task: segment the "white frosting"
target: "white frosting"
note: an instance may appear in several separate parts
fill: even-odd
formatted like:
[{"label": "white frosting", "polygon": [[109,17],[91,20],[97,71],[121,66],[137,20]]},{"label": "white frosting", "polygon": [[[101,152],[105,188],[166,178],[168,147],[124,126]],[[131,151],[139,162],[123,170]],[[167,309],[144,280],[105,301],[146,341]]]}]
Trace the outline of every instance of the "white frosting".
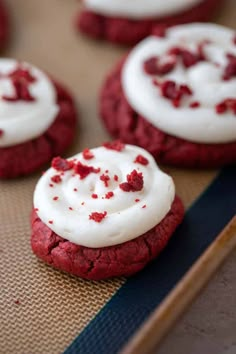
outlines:
[{"label": "white frosting", "polygon": [[[51,177],[58,173],[52,167],[42,176],[37,185],[34,195],[34,207],[38,209],[37,213],[42,221],[51,229],[60,236],[76,244],[94,248],[116,245],[138,237],[158,224],[170,210],[175,194],[175,188],[172,179],[159,169],[151,155],[143,149],[128,144],[123,151],[119,152],[101,147],[91,150],[95,157],[90,160],[84,160],[81,153],[73,157],[85,164],[101,169],[100,173],[92,173],[82,180],[78,174],[73,176],[73,170],[66,171],[62,177],[62,181],[50,188]],[[135,169],[143,174],[144,185],[142,191],[125,192],[119,187],[120,183],[126,182],[126,176]],[[106,217],[99,223],[89,219],[89,215],[94,212],[102,212],[107,211]],[[107,169],[111,179],[107,188],[99,178]],[[145,166],[134,162],[135,158],[140,154],[149,160],[149,164]],[[109,199],[103,198],[110,190],[115,195]],[[98,195],[97,200],[90,197],[94,193]],[[113,179],[114,175],[118,175],[118,182]],[[52,200],[56,196],[58,200]],[[139,198],[140,202],[134,200]],[[48,221],[53,221],[52,225]]]},{"label": "white frosting", "polygon": [[[7,147],[22,143],[35,138],[44,133],[54,121],[58,112],[58,107],[56,103],[56,93],[53,85],[48,77],[40,70],[27,63],[24,63],[20,65],[28,69],[29,67],[30,72],[37,80],[29,85],[29,91],[36,101],[30,101],[30,102],[21,100],[12,102],[10,101],[3,100],[2,96],[14,96],[14,88],[10,79],[11,78],[0,77],[0,129],[4,132],[0,139],[0,147]],[[18,62],[12,59],[0,59],[0,74],[5,76],[17,68]]]},{"label": "white frosting", "polygon": [[[236,54],[236,46],[233,42],[235,31],[213,24],[191,24],[174,27],[168,30],[165,38],[150,37],[141,42],[130,54],[124,65],[122,75],[122,84],[125,95],[130,105],[156,127],[174,136],[198,143],[224,143],[236,141],[236,116],[230,110],[220,115],[216,113],[215,106],[227,98],[236,98],[236,77],[224,82],[222,78],[227,62],[226,53]],[[187,70],[180,61],[173,71],[161,77],[157,80],[173,80],[179,84],[186,84],[193,90],[193,95],[185,98],[183,104],[177,109],[172,105],[171,101],[161,96],[160,89],[152,84],[153,77],[146,74],[143,68],[143,62],[154,55],[160,57],[176,46],[181,46],[195,51],[199,43],[205,40],[211,41],[204,48],[205,55],[209,61],[201,61]],[[190,109],[189,104],[195,101],[199,101],[201,105],[198,109]]]},{"label": "white frosting", "polygon": [[204,0],[84,0],[85,6],[89,9],[99,14],[109,16],[115,16],[127,18],[139,19],[151,17],[161,17],[165,16],[178,14],[178,13],[189,9],[198,4]]}]

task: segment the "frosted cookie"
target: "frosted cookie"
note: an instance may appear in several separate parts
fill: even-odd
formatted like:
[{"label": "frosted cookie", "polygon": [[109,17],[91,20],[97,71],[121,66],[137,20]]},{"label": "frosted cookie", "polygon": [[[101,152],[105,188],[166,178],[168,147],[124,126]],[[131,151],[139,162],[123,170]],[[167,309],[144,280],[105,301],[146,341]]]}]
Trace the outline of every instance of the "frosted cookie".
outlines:
[{"label": "frosted cookie", "polygon": [[0,177],[5,178],[10,178],[28,174],[34,171],[50,160],[54,156],[61,153],[66,149],[73,139],[76,123],[76,113],[74,104],[70,95],[66,89],[58,83],[51,80],[45,73],[28,63],[20,63],[12,59],[0,59]]},{"label": "frosted cookie", "polygon": [[166,31],[163,37],[150,36],[133,49],[130,53],[113,71],[106,80],[101,93],[100,106],[101,116],[107,128],[111,134],[127,143],[138,145],[146,149],[161,163],[187,167],[217,167],[236,163],[236,36],[234,31],[214,24],[190,24],[174,27]]},{"label": "frosted cookie", "polygon": [[140,270],[160,253],[183,218],[184,212],[182,202],[175,194],[175,187],[171,178],[160,170],[152,156],[146,151],[135,146],[125,145],[117,141],[91,150],[86,149],[81,153],[67,160],[58,157],[53,159],[52,166],[41,178],[36,187],[34,195],[34,209],[32,215],[32,232],[31,245],[35,254],[49,264],[57,268],[78,276],[89,279],[98,280],[118,276],[129,276]]},{"label": "frosted cookie", "polygon": [[84,9],[76,20],[76,27],[92,37],[100,39],[105,39],[112,42],[126,44],[134,44],[150,34],[154,25],[165,26],[171,26],[182,23],[201,21],[206,21],[210,19],[217,7],[221,4],[222,0],[157,0],[84,0]]},{"label": "frosted cookie", "polygon": [[5,8],[5,4],[3,0],[0,0],[0,49],[2,49],[5,45],[7,41],[9,33],[9,23],[7,9]]}]

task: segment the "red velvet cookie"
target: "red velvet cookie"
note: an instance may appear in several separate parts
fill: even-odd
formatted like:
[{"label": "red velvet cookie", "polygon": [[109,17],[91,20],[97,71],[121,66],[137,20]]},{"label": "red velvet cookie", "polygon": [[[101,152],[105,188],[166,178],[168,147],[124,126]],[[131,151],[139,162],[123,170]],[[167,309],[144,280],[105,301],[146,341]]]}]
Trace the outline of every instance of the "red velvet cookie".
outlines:
[{"label": "red velvet cookie", "polygon": [[9,30],[9,23],[7,11],[5,7],[5,5],[3,1],[1,0],[0,3],[0,48],[3,48],[5,45],[8,38]]},{"label": "red velvet cookie", "polygon": [[36,212],[33,212],[32,219],[32,230],[31,245],[34,252],[38,257],[47,263],[59,269],[83,278],[94,280],[99,280],[112,277],[125,276],[130,276],[144,268],[148,263],[158,256],[160,252],[164,249],[176,228],[182,221],[184,213],[183,205],[180,199],[176,197],[173,203],[170,211],[161,222],[149,231],[135,239],[119,245],[109,247],[97,248],[89,248],[77,245],[60,237],[41,221]]},{"label": "red velvet cookie", "polygon": [[[46,102],[42,98],[35,99],[27,89],[27,85],[25,86],[24,76],[31,74],[26,70],[21,68],[12,80],[13,84],[16,88],[16,92],[12,95],[18,94],[21,95],[23,91],[24,97],[17,98],[13,96],[7,97],[5,102],[10,105],[6,109],[7,112],[12,109],[14,115],[16,110],[22,104],[27,115],[30,115],[32,109],[32,121],[28,121],[22,136],[23,142],[13,140],[19,138],[13,136],[11,141],[11,135],[19,130],[24,123],[25,115],[20,116],[20,110],[17,125],[12,127],[8,125],[6,129],[2,125],[9,122],[2,121],[0,116],[0,132],[1,130],[0,144],[5,137],[7,146],[0,145],[0,178],[12,178],[29,174],[38,169],[51,160],[52,157],[63,152],[71,143],[74,137],[77,118],[77,114],[73,100],[69,92],[60,84],[45,77],[46,82],[38,83],[40,92],[44,90],[46,96],[48,88],[46,86],[48,82],[55,98],[54,107],[52,113],[48,113],[47,109],[51,110],[50,106],[53,102]],[[33,133],[33,137],[28,139],[27,125],[30,130],[34,124],[39,120],[47,116],[48,114],[52,115],[49,122],[46,123],[46,127],[39,126],[40,134],[37,133],[37,126]],[[38,107],[34,111],[34,103],[38,103]],[[23,83],[19,90],[17,85],[21,85],[22,81]],[[24,121],[21,124],[21,119]],[[41,105],[43,108],[41,112]]]},{"label": "red velvet cookie", "polygon": [[[83,153],[79,154],[68,160],[57,158],[53,160],[51,169],[42,176],[36,188],[34,196],[34,209],[32,215],[32,229],[31,244],[33,252],[45,262],[59,269],[86,279],[99,280],[117,276],[130,276],[140,270],[158,255],[167,244],[173,233],[183,219],[184,209],[181,201],[175,194],[173,182],[170,177],[160,171],[156,166],[154,159],[143,149],[115,142],[107,144],[102,147],[91,150],[86,149]],[[126,175],[129,169],[131,173]]]},{"label": "red velvet cookie", "polygon": [[166,27],[184,23],[203,21],[208,21],[213,15],[215,11],[219,6],[223,0],[203,0],[190,7],[185,10],[183,8],[180,12],[176,12],[173,14],[166,15],[162,17],[158,16],[145,18],[145,17],[137,19],[123,16],[121,17],[104,15],[89,8],[82,11],[78,16],[76,20],[76,27],[84,33],[96,39],[104,39],[111,42],[129,45],[130,44],[134,44],[150,34],[154,26],[158,25]]},{"label": "red velvet cookie", "polygon": [[[182,86],[185,91],[179,95],[178,86],[174,80],[170,80],[168,75],[174,75],[172,70],[176,64],[175,60],[183,60],[183,56],[180,54],[169,57],[162,67],[157,65],[157,57],[152,56],[143,62],[143,69],[153,85],[157,98],[156,109],[157,123],[151,119],[146,117],[142,106],[136,107],[134,103],[135,98],[131,91],[124,92],[124,79],[122,83],[122,73],[129,57],[120,62],[108,76],[101,90],[100,105],[100,115],[106,127],[113,137],[121,139],[123,142],[138,145],[149,151],[159,163],[185,167],[215,168],[236,163],[236,101],[235,92],[224,94],[222,99],[220,95],[224,85],[229,85],[225,88],[229,91],[229,87],[236,81],[236,56],[228,54],[222,67],[218,64],[214,64],[215,68],[211,68],[212,64],[205,59],[198,63],[187,65],[183,68],[191,78],[187,86],[184,77]],[[208,133],[207,127],[196,126],[196,130],[192,129],[184,136],[183,130],[178,130],[176,135],[170,133],[168,128],[165,132],[165,124],[164,119],[172,125],[172,119],[181,118],[181,113],[183,108],[183,117],[190,126],[196,123],[198,118],[205,125],[203,117],[210,118],[201,109],[203,105],[207,105],[207,99],[211,95],[212,112],[209,107],[209,115],[216,115],[216,123],[221,125]],[[202,103],[194,98],[193,87],[197,85],[199,80],[200,85],[198,95],[202,97],[206,102]],[[141,88],[145,90],[146,81],[140,81],[140,101],[143,95]],[[232,47],[236,47],[233,43],[234,33],[225,29],[229,39],[231,35]],[[218,66],[223,75],[227,75],[230,77],[213,78],[217,74]],[[169,112],[162,109],[160,98],[169,106]],[[184,60],[192,60],[191,53],[186,50]],[[206,80],[213,80],[215,86],[208,88]],[[138,84],[133,82],[132,84],[138,91]],[[159,128],[158,115],[162,118]],[[136,76],[135,72],[129,72],[132,77]],[[208,124],[213,126],[213,118]],[[197,129],[199,134],[194,141]],[[177,52],[180,48],[171,48]],[[162,117],[162,112],[166,114],[166,118]],[[204,51],[208,52],[207,43]],[[205,28],[206,38],[207,42],[207,28]],[[145,107],[147,112],[151,105]],[[207,25],[211,29],[214,25]],[[186,26],[187,32],[191,29]],[[178,62],[178,71],[181,66]],[[218,28],[219,32],[224,29]],[[132,64],[130,59],[130,70]],[[184,29],[185,26],[178,27]],[[164,73],[159,71],[164,69]],[[204,137],[205,141],[201,142]],[[126,75],[128,71],[126,67]],[[216,142],[212,141],[216,138]]]}]

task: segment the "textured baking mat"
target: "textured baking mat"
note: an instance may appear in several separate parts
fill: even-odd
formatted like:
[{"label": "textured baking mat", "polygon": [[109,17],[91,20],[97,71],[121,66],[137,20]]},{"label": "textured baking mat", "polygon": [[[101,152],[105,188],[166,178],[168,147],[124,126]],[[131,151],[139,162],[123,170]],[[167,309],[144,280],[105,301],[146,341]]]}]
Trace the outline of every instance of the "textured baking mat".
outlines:
[{"label": "textured baking mat", "polygon": [[[160,257],[142,272],[127,280],[123,279],[117,279],[101,282],[89,282],[64,274],[45,265],[32,255],[29,244],[30,232],[28,224],[32,193],[36,177],[18,181],[0,183],[1,192],[0,207],[1,212],[0,229],[0,280],[1,284],[0,301],[0,312],[1,316],[0,327],[0,353],[58,353],[63,351],[78,334],[80,334],[66,351],[67,354],[74,353],[116,353],[173,287],[199,256],[214,239],[222,228],[232,217],[236,210],[236,191],[235,187],[236,173],[236,168],[229,168],[222,171],[203,195],[189,208],[184,221],[167,248]],[[193,178],[188,180],[188,188],[184,186],[178,188],[179,194],[184,196],[185,204],[191,199],[189,191],[185,194],[186,190],[201,189],[202,185],[198,185]],[[182,176],[181,181],[190,173],[185,172]],[[209,179],[205,176],[205,182]]]},{"label": "textured baking mat", "polygon": [[[162,261],[168,258],[168,252],[179,252],[180,247],[178,242],[174,240],[160,258],[143,272],[130,280],[118,279],[96,283],[82,280],[54,270],[36,259],[30,248],[30,238],[29,217],[32,205],[32,193],[39,174],[27,178],[11,181],[0,182],[0,354],[52,354],[61,353],[69,347],[68,352],[96,354],[105,347],[87,347],[86,341],[94,344],[92,337],[97,339],[97,344],[101,346],[99,327],[104,335],[104,342],[110,341],[108,354],[113,353],[115,349],[120,348],[146,317],[170,288],[175,284],[179,277],[190,265],[190,258],[181,257],[176,261],[173,275],[168,267],[171,282],[162,289],[153,283],[153,279],[166,271],[161,268]],[[34,1],[30,0],[6,0],[11,14],[12,24],[12,35],[11,42],[5,55],[27,60],[46,70],[63,82],[71,89],[80,108],[80,126],[75,143],[67,153],[67,157],[86,147],[96,146],[108,138],[97,117],[96,101],[101,84],[107,72],[126,50],[103,43],[97,43],[75,34],[71,25],[72,20],[79,6],[77,1],[47,0]],[[190,171],[167,168],[167,172],[171,173],[176,183],[177,192],[182,198],[187,209],[213,180],[218,171]],[[211,230],[207,220],[205,224],[204,235],[210,234],[203,245],[195,239],[196,251],[191,257],[195,258],[217,234],[218,230]],[[233,0],[221,17],[221,22],[235,25],[234,17],[235,1]],[[222,186],[227,186],[231,170],[225,170],[219,180]],[[207,205],[211,204],[213,213],[219,195],[212,195]],[[223,212],[215,220],[219,227],[227,222]],[[190,247],[190,241],[182,242],[186,238],[178,230],[177,239]],[[197,215],[201,221],[208,209],[200,206],[201,213]],[[145,290],[146,283],[153,284],[153,290]],[[153,293],[157,287],[160,294],[154,300]],[[187,221],[195,210],[193,206],[187,215]],[[183,229],[191,227],[185,221]],[[140,292],[136,287],[143,281]],[[235,171],[231,169],[232,176],[235,180]],[[223,211],[229,210],[228,202]],[[200,242],[206,237],[201,234]],[[192,215],[191,224],[196,221]],[[113,307],[113,303],[118,301],[118,305]],[[137,301],[141,301],[140,310]],[[103,315],[109,312],[109,318]],[[69,345],[79,336],[71,346]]]},{"label": "textured baking mat", "polygon": [[223,170],[213,183],[207,190],[193,205],[188,211],[183,222],[176,232],[165,251],[151,264],[135,276],[125,282],[111,299],[75,340],[65,352],[66,354],[85,353],[83,354],[96,353],[103,354],[119,352],[123,346],[146,319],[150,314],[163,300],[199,257],[215,239],[224,226],[232,219],[236,212],[236,189],[235,185],[236,177],[236,167]]}]

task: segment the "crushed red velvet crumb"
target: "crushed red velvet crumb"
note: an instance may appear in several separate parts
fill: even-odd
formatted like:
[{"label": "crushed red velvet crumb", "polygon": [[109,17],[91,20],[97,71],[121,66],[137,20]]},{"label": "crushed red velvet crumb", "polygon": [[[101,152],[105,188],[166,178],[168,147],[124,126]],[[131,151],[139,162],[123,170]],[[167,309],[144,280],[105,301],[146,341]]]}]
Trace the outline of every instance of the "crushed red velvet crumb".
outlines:
[{"label": "crushed red velvet crumb", "polygon": [[149,163],[148,159],[141,155],[138,155],[135,160],[134,162],[137,163],[141,164],[145,166],[149,164]]},{"label": "crushed red velvet crumb", "polygon": [[57,196],[56,196],[52,198],[54,199],[52,200],[56,201],[60,198]]},{"label": "crushed red velvet crumb", "polygon": [[108,182],[110,181],[110,177],[107,175],[103,174],[100,176],[100,180],[104,182],[106,188],[107,186],[108,188],[109,183]]},{"label": "crushed red velvet crumb", "polygon": [[76,188],[74,188],[73,191],[76,192],[79,190]]},{"label": "crushed red velvet crumb", "polygon": [[189,108],[195,109],[200,107],[200,102],[196,101],[192,102],[191,102],[189,106],[191,107]]},{"label": "crushed red velvet crumb", "polygon": [[134,192],[142,190],[144,182],[142,173],[139,173],[135,170],[134,170],[129,174],[127,176],[127,182],[122,183],[118,186],[125,192]]},{"label": "crushed red velvet crumb", "polygon": [[72,169],[74,165],[74,162],[66,159],[64,159],[60,157],[56,157],[52,159],[51,167],[57,170],[58,171],[66,171]]},{"label": "crushed red velvet crumb", "polygon": [[145,61],[143,65],[144,71],[149,75],[158,75],[160,76],[165,75],[172,71],[175,68],[176,64],[176,60],[172,58],[167,58],[166,62],[160,63],[160,58],[158,57],[151,57]]},{"label": "crushed red velvet crumb", "polygon": [[225,68],[223,76],[223,80],[227,81],[233,78],[234,77],[236,77],[236,56],[232,54],[228,53],[227,56],[228,63],[227,64]]},{"label": "crushed red velvet crumb", "polygon": [[90,151],[92,150],[86,149],[84,149],[82,153],[83,157],[85,160],[89,160],[93,158],[94,158],[94,154]]},{"label": "crushed red velvet crumb", "polygon": [[55,183],[60,183],[62,181],[62,177],[61,179],[60,175],[55,175],[51,177],[51,181]]},{"label": "crushed red velvet crumb", "polygon": [[168,80],[166,80],[159,85],[161,92],[162,96],[172,101],[173,106],[178,107],[180,106],[181,100],[184,96],[191,96],[193,93],[191,89],[188,86],[184,84],[180,85],[177,85],[174,81]]},{"label": "crushed red velvet crumb", "polygon": [[98,173],[100,172],[100,168],[95,168],[92,166],[88,166],[83,164],[79,161],[78,163],[74,165],[74,169],[75,173],[79,175],[81,180],[82,179],[86,178],[90,173]]},{"label": "crushed red velvet crumb", "polygon": [[124,145],[121,141],[117,140],[112,142],[107,142],[103,143],[103,147],[104,147],[110,150],[114,150],[120,152],[125,148],[125,143]]},{"label": "crushed red velvet crumb", "polygon": [[[143,66],[144,71],[149,75],[157,75],[161,76],[170,73],[176,66],[179,58],[182,62],[185,68],[187,69],[201,61],[205,61],[206,59],[204,52],[204,46],[210,41],[204,41],[198,45],[196,52],[193,52],[188,49],[176,46],[171,48],[166,54],[163,58],[157,56],[153,56],[144,61]],[[179,100],[173,101],[174,106],[179,107]],[[153,84],[157,86],[159,83],[154,79]]]},{"label": "crushed red velvet crumb", "polygon": [[187,49],[179,47],[174,47],[169,50],[168,54],[170,55],[174,55],[175,57],[179,57],[182,61],[182,62],[186,69],[194,65],[195,65],[201,61],[207,60],[205,58],[203,48],[206,43],[204,42],[199,45],[197,52],[194,53]]},{"label": "crushed red velvet crumb", "polygon": [[71,207],[69,207],[69,210],[72,211],[74,209]]},{"label": "crushed red velvet crumb", "polygon": [[115,194],[111,191],[107,193],[106,192],[105,198],[108,199],[112,198],[114,195]]},{"label": "crushed red velvet crumb", "polygon": [[36,79],[32,74],[29,69],[23,68],[20,64],[19,66],[6,76],[6,77],[11,79],[15,92],[13,96],[2,96],[3,100],[9,101],[13,101],[12,102],[21,100],[26,101],[35,101],[35,97],[32,96],[29,90],[29,86],[36,81]]},{"label": "crushed red velvet crumb", "polygon": [[143,205],[142,207],[143,209],[146,208],[146,205]]},{"label": "crushed red velvet crumb", "polygon": [[119,179],[117,175],[114,175],[114,181],[118,181],[118,179]]},{"label": "crushed red velvet crumb", "polygon": [[53,224],[53,220],[49,220],[49,224]]},{"label": "crushed red velvet crumb", "polygon": [[16,305],[20,305],[20,301],[18,300],[16,300],[14,301]]},{"label": "crushed red velvet crumb", "polygon": [[89,216],[89,219],[99,223],[106,217],[107,213],[105,210],[103,213],[96,212],[92,212]]},{"label": "crushed red velvet crumb", "polygon": [[232,99],[230,98],[223,101],[216,105],[216,112],[219,114],[223,114],[227,112],[229,110],[233,111],[234,115],[236,115],[236,99]]},{"label": "crushed red velvet crumb", "polygon": [[135,201],[136,203],[140,201],[140,199],[135,199]]},{"label": "crushed red velvet crumb", "polygon": [[94,199],[97,199],[98,197],[98,195],[94,193],[90,196]]}]

